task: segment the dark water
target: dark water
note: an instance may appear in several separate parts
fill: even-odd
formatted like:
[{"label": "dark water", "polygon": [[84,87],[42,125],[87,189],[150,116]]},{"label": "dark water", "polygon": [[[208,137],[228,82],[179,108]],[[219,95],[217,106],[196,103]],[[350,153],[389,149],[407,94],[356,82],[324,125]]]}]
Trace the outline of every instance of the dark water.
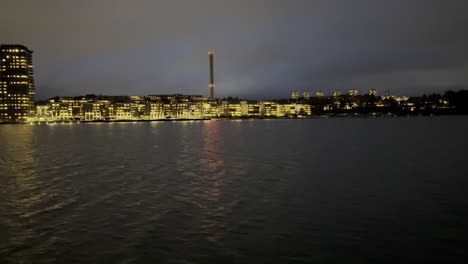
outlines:
[{"label": "dark water", "polygon": [[468,117],[281,120],[184,122],[0,126],[0,263],[346,263],[353,262],[384,263],[438,261],[447,263],[464,262],[468,231]]}]

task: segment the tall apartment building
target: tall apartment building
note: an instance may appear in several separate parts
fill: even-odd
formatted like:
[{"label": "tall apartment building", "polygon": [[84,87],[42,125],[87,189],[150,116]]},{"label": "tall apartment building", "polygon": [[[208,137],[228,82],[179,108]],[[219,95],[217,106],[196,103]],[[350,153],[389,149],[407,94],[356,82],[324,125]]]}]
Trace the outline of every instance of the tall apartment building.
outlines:
[{"label": "tall apartment building", "polygon": [[24,121],[30,116],[34,114],[34,99],[35,91],[33,71],[32,60],[32,51],[21,45],[2,45],[0,47],[0,120],[7,121]]}]

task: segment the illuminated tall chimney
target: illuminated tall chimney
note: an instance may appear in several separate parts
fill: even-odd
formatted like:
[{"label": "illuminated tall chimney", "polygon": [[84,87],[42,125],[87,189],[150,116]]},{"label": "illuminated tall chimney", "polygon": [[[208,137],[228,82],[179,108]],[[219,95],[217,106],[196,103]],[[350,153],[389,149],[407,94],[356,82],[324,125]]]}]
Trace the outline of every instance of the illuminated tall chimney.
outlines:
[{"label": "illuminated tall chimney", "polygon": [[214,79],[214,54],[216,54],[212,51],[211,51],[207,54],[209,54],[210,74],[210,86],[209,84],[210,91],[210,99],[213,100],[214,100],[214,86],[215,88]]}]

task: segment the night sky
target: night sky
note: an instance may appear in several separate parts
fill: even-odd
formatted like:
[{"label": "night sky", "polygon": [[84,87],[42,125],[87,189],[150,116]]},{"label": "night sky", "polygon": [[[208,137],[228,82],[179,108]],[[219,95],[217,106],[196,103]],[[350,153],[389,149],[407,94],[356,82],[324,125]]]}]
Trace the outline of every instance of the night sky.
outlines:
[{"label": "night sky", "polygon": [[208,51],[215,50],[216,97],[234,96],[256,99],[287,98],[294,90],[330,93],[335,90],[359,89],[363,92],[373,87],[381,93],[387,90],[396,95],[416,95],[453,89],[468,88],[468,0],[248,0],[78,0],[16,0],[2,2],[0,6],[0,42],[4,44],[22,44],[33,50],[38,100],[53,96],[94,94],[133,95],[176,93],[209,95]]}]

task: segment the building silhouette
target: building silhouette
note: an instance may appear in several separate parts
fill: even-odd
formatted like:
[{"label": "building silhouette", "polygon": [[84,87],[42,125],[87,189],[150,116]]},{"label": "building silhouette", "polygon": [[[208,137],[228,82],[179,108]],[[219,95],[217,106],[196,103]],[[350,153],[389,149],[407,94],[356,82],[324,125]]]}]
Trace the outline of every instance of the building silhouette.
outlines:
[{"label": "building silhouette", "polygon": [[34,114],[34,99],[35,91],[33,71],[32,60],[32,51],[21,45],[0,45],[0,120],[7,121],[23,121]]}]

